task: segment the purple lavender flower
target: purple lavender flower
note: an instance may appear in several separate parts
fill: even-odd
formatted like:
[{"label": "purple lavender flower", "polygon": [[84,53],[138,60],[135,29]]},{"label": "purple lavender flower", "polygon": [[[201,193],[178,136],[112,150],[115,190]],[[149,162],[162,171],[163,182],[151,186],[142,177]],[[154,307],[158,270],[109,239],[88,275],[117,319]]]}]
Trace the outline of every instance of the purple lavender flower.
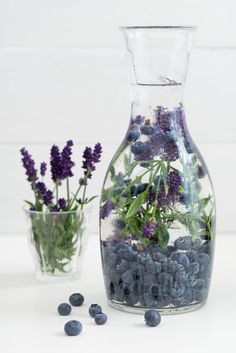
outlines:
[{"label": "purple lavender flower", "polygon": [[180,129],[183,137],[186,138],[188,132],[185,120],[185,114],[184,112],[182,103],[180,103],[178,107],[174,109],[175,120],[177,125]]},{"label": "purple lavender flower", "polygon": [[45,174],[47,169],[47,164],[44,162],[42,162],[40,166],[40,173],[42,177],[46,175]]},{"label": "purple lavender flower", "polygon": [[37,175],[37,171],[35,168],[35,163],[32,157],[25,148],[23,148],[20,150],[22,157],[23,155],[22,161],[23,167],[24,167],[26,171],[27,179],[30,182],[34,182],[38,179]]},{"label": "purple lavender flower", "polygon": [[179,188],[182,182],[180,174],[176,171],[171,171],[168,176],[168,185],[169,183],[168,197],[171,203],[175,201],[177,196],[180,195],[179,190]]},{"label": "purple lavender flower", "polygon": [[37,182],[36,185],[36,189],[41,199],[43,199],[44,194],[46,193],[47,189],[45,185],[45,183],[41,182]]},{"label": "purple lavender flower", "polygon": [[59,212],[59,209],[57,205],[53,205],[50,209],[50,212]]},{"label": "purple lavender flower", "polygon": [[52,204],[53,196],[53,194],[51,190],[47,189],[44,183],[42,182],[37,182],[36,185],[36,189],[39,196],[43,201],[46,206]]},{"label": "purple lavender flower", "polygon": [[61,177],[62,179],[66,179],[68,177],[72,177],[73,175],[72,170],[71,172],[72,167],[76,164],[71,160],[72,151],[71,147],[73,146],[73,142],[72,140],[68,140],[66,145],[63,149],[61,155],[61,162],[62,172]]},{"label": "purple lavender flower", "polygon": [[169,199],[168,198],[165,190],[164,183],[165,182],[161,181],[159,187],[157,198],[157,203],[159,207],[164,207],[169,203]]},{"label": "purple lavender flower", "polygon": [[165,142],[164,146],[164,150],[163,159],[167,161],[173,161],[177,160],[179,156],[178,147],[175,141],[167,139]]},{"label": "purple lavender flower", "polygon": [[137,124],[140,125],[144,122],[145,118],[143,116],[139,115],[134,118],[132,118],[131,123]]},{"label": "purple lavender flower", "polygon": [[51,149],[51,161],[50,159],[51,168],[52,180],[55,182],[57,182],[61,180],[62,178],[62,169],[61,156],[59,148],[57,145],[53,145]]},{"label": "purple lavender flower", "polygon": [[157,106],[155,110],[156,122],[156,124],[158,129],[165,133],[171,130],[172,129],[171,124],[172,126],[172,116],[171,112],[168,111],[167,108],[165,108],[161,106]]},{"label": "purple lavender flower", "polygon": [[58,201],[59,207],[61,210],[65,210],[66,208],[66,200],[64,198],[60,198]]},{"label": "purple lavender flower", "polygon": [[206,172],[205,168],[201,165],[202,166],[198,165],[197,168],[197,172],[198,178],[204,178],[206,174]]},{"label": "purple lavender flower", "polygon": [[93,159],[94,163],[96,163],[100,162],[100,160],[102,152],[102,147],[100,143],[98,143],[94,146],[93,155]]},{"label": "purple lavender flower", "polygon": [[100,218],[102,219],[106,219],[104,218],[108,217],[111,212],[111,211],[115,209],[115,206],[113,202],[109,199],[108,199],[101,208],[100,211]]},{"label": "purple lavender flower", "polygon": [[53,196],[53,194],[51,190],[47,190],[43,197],[44,204],[47,206],[51,204],[52,204]]},{"label": "purple lavender flower", "polygon": [[[86,147],[83,154],[84,161],[83,162],[82,167],[84,170],[84,174],[86,178],[91,178],[92,176],[92,172],[96,169],[95,164],[99,162],[100,162],[100,160],[102,152],[102,147],[100,143],[97,143],[94,147],[93,152],[92,149],[90,147]],[[85,178],[83,178],[79,181],[82,185],[86,185],[87,183]]]},{"label": "purple lavender flower", "polygon": [[157,223],[154,221],[148,221],[150,220],[146,221],[142,229],[142,234],[149,239],[154,235],[156,226],[157,226]]},{"label": "purple lavender flower", "polygon": [[163,153],[164,148],[165,134],[164,135],[161,131],[157,131],[152,135],[150,137],[150,142],[152,150],[152,152],[153,156],[157,156]]}]

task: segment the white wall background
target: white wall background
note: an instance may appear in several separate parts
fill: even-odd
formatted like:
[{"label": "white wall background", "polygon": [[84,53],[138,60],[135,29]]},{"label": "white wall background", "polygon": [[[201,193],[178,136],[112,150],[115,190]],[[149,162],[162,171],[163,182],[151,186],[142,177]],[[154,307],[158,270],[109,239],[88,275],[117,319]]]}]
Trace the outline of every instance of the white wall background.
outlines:
[{"label": "white wall background", "polygon": [[[170,25],[193,24],[199,26],[191,58],[186,87],[185,101],[188,125],[195,141],[198,145],[209,167],[215,187],[218,213],[218,232],[236,232],[235,212],[236,182],[236,115],[235,111],[236,53],[236,2],[232,0],[144,0],[39,0],[0,0],[0,211],[0,234],[25,234],[26,225],[22,210],[23,200],[31,197],[20,162],[19,148],[26,145],[38,161],[47,159],[51,143],[64,143],[69,137],[79,142],[78,165],[85,144],[93,144],[98,141],[102,142],[104,150],[102,161],[89,187],[89,194],[99,194],[107,165],[125,133],[129,121],[130,103],[123,39],[118,29],[118,25]],[[93,233],[98,231],[97,203],[94,208],[92,226]]]}]

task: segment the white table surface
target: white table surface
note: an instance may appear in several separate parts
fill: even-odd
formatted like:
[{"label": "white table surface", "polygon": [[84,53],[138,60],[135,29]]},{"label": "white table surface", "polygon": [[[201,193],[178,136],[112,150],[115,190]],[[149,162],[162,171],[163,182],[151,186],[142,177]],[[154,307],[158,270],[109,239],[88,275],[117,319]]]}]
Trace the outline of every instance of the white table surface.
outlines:
[{"label": "white table surface", "polygon": [[[101,268],[98,237],[94,235],[90,236],[81,278],[75,282],[55,284],[42,283],[35,279],[33,271],[32,261],[25,236],[0,236],[0,353],[39,353],[82,352],[125,353],[129,351],[146,353],[161,352],[167,353],[171,352],[182,353],[236,352],[236,235],[219,235],[217,239],[214,270],[210,294],[207,304],[197,311],[185,314],[169,316],[163,316],[160,326],[152,328],[146,326],[142,315],[124,313],[107,306]],[[57,314],[57,305],[68,300],[68,296],[74,292],[84,293],[85,299],[83,306],[74,309],[69,317],[62,317]],[[103,326],[97,326],[88,314],[88,308],[91,303],[98,303],[103,307],[103,311],[108,314],[108,323]],[[83,331],[79,336],[73,337],[66,336],[63,331],[64,323],[70,319],[79,319],[83,325]]]}]

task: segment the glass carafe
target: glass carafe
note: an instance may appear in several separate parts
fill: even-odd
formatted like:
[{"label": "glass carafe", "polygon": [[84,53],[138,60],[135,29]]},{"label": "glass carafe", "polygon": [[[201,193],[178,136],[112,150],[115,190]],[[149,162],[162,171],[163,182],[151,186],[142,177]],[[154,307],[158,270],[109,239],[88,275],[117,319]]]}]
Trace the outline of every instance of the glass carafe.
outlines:
[{"label": "glass carafe", "polygon": [[165,314],[190,311],[198,308],[206,302],[210,283],[213,258],[215,233],[215,209],[214,194],[210,177],[206,165],[187,128],[183,103],[183,91],[192,36],[194,31],[194,27],[122,27],[126,42],[132,98],[131,117],[126,136],[112,159],[105,177],[100,206],[100,229],[102,262],[106,291],[109,303],[114,307],[126,311],[141,313],[150,308],[154,308]]}]

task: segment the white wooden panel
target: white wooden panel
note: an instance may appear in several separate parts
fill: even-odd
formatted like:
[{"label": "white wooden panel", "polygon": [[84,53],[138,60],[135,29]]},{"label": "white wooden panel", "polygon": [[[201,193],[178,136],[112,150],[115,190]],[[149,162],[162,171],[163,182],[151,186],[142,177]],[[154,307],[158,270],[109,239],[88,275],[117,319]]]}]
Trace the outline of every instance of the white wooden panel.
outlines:
[{"label": "white wooden panel", "polygon": [[[125,56],[123,51],[111,50],[7,50],[0,50],[0,117],[1,121],[0,138],[1,143],[14,143],[19,142],[38,143],[64,139],[70,137],[80,141],[94,141],[99,140],[111,143],[119,143],[124,136],[128,124],[130,112],[130,99]],[[186,88],[185,101],[188,125],[196,141],[236,141],[236,120],[234,116],[234,111],[236,72],[235,68],[236,58],[236,50],[218,50],[194,49],[192,53]]]},{"label": "white wooden panel", "polygon": [[[25,233],[26,227],[25,218],[22,209],[23,199],[31,199],[31,192],[28,185],[25,180],[24,172],[21,166],[19,152],[21,145],[7,146],[0,146],[1,173],[0,194],[0,234],[12,234]],[[215,188],[217,204],[217,214],[218,232],[236,232],[235,213],[235,205],[236,185],[235,180],[236,176],[235,167],[236,144],[205,144],[199,144],[199,147],[209,167]],[[90,183],[88,189],[88,195],[100,194],[103,180],[108,164],[117,147],[118,146],[104,144],[104,153],[101,164],[98,167],[96,173]],[[49,146],[32,145],[28,147],[37,161],[41,161],[48,156]],[[94,204],[92,216],[91,227],[91,232],[98,232],[98,199]],[[78,145],[81,154],[84,146]],[[80,165],[80,159],[78,156],[78,165]]]},{"label": "white wooden panel", "polygon": [[236,44],[235,32],[236,28],[235,16],[236,10],[235,0],[167,0],[163,1],[159,0],[99,0],[39,0],[9,0],[0,2],[0,46],[24,46],[59,47],[121,47],[122,43],[118,29],[118,25],[174,25],[193,24],[199,26],[196,43],[201,46],[216,45],[231,46]]}]

